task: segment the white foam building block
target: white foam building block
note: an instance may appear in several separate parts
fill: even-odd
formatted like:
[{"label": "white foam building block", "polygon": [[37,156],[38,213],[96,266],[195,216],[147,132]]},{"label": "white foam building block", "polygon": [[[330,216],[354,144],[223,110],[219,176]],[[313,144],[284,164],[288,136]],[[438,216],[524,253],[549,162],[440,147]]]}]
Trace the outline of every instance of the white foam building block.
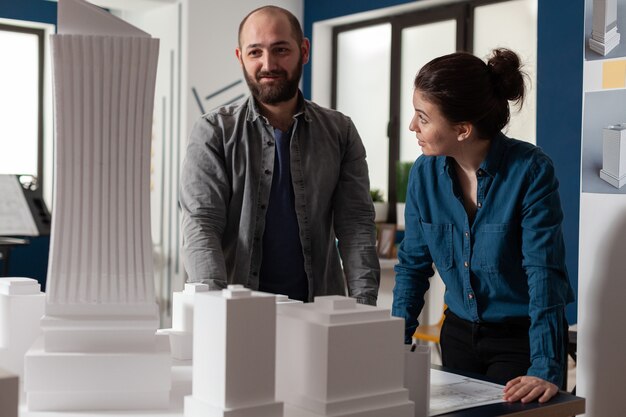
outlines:
[{"label": "white foam building block", "polygon": [[0,417],[18,417],[19,391],[19,381],[18,376],[0,368]]},{"label": "white foam building block", "polygon": [[44,312],[45,296],[40,290],[40,286],[36,279],[18,277],[0,278],[0,367],[19,376],[23,376],[24,356],[26,352],[41,333],[40,321]]},{"label": "white foam building block", "polygon": [[192,395],[184,398],[184,413],[186,417],[283,417],[283,404],[275,400],[276,302],[274,295],[251,291],[238,285],[231,285],[225,290],[196,293],[195,302],[193,351],[194,350]]},{"label": "white foam building block", "polygon": [[186,283],[184,287],[183,291],[173,293],[172,313],[172,329],[162,329],[158,331],[161,334],[167,335],[169,338],[172,358],[183,361],[192,359],[193,355],[193,331],[194,309],[194,298],[196,293],[207,292],[209,287],[205,284],[199,283]]},{"label": "white foam building block", "polygon": [[593,6],[592,29],[591,36],[589,40],[589,48],[602,55],[606,55],[620,43],[620,35],[618,31],[617,21],[617,0],[593,0]]},{"label": "white foam building block", "polygon": [[405,345],[405,360],[404,385],[409,391],[409,399],[415,403],[415,417],[429,417],[430,395],[430,375],[431,357],[430,346],[426,345],[412,345],[414,346]]},{"label": "white foam building block", "polygon": [[277,314],[277,399],[285,402],[285,417],[318,417],[323,416],[346,417],[409,417],[414,415],[414,404],[409,399],[409,392],[404,386],[404,350],[403,339],[404,323],[400,318],[390,317],[390,310],[358,304],[355,299],[339,296],[315,297],[315,303],[278,305]]},{"label": "white foam building block", "polygon": [[42,335],[25,356],[24,388],[29,410],[34,411],[148,409],[168,407],[171,379],[169,342],[156,336],[159,312],[155,300],[149,201],[151,131],[159,40],[82,0],[58,0],[58,34],[52,36],[52,53],[55,107],[55,188],[45,310],[41,323]]},{"label": "white foam building block", "polygon": [[613,125],[603,129],[603,166],[600,172],[600,177],[607,182],[617,188],[621,188],[626,182],[626,123]]}]

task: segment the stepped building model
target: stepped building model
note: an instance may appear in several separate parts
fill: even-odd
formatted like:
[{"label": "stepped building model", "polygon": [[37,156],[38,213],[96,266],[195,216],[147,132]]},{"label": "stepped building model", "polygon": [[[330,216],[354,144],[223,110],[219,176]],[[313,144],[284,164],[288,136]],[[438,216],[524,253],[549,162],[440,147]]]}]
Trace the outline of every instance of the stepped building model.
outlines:
[{"label": "stepped building model", "polygon": [[153,107],[159,40],[82,0],[58,0],[58,34],[52,36],[52,50],[56,137],[54,161],[56,174],[50,251],[44,316],[41,321],[42,335],[26,354],[24,387],[29,410],[126,409],[168,408],[171,382],[168,338],[157,338],[158,314],[154,288],[149,198],[150,152]]},{"label": "stepped building model", "polygon": [[285,403],[285,417],[415,417],[414,403],[409,400],[409,392],[404,386],[405,349],[402,340],[404,325],[403,319],[391,317],[389,310],[358,304],[355,299],[338,296],[315,297],[315,303],[277,305],[277,362],[276,381],[277,399]]}]

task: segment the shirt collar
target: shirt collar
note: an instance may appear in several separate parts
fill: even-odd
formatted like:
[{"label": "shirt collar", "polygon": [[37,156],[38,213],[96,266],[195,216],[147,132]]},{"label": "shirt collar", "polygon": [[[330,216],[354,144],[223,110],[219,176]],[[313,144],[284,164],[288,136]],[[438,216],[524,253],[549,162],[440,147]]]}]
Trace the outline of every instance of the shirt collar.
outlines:
[{"label": "shirt collar", "polygon": [[502,132],[498,132],[491,140],[491,145],[489,149],[488,153],[485,159],[481,164],[479,168],[480,169],[492,177],[495,176],[501,165],[503,160],[506,149],[506,143],[505,145],[506,136]]},{"label": "shirt collar", "polygon": [[[495,176],[502,162],[506,148],[505,140],[507,139],[503,133],[499,132],[495,137],[491,139],[491,144],[485,160],[480,164],[479,169],[492,177]],[[439,157],[440,162],[441,174],[448,172],[452,166],[452,158],[443,156],[444,157]]]},{"label": "shirt collar", "polygon": [[[265,122],[265,123],[269,123],[267,119],[261,114],[259,109],[258,104],[252,95],[249,95],[248,99],[247,114],[247,120],[252,122],[257,120],[260,116]],[[310,122],[311,118],[308,116],[307,111],[308,103],[304,98],[302,92],[298,90],[297,112],[293,116],[294,119],[304,115],[305,121]]]}]

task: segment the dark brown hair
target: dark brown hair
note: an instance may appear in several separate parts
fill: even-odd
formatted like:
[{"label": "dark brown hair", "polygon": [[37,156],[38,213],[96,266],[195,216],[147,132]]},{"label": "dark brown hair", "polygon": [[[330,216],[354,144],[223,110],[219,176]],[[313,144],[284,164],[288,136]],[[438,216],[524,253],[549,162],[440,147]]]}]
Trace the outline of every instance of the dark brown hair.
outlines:
[{"label": "dark brown hair", "polygon": [[490,139],[508,124],[510,117],[509,101],[513,101],[521,107],[525,96],[525,80],[527,76],[521,69],[520,59],[516,53],[506,48],[493,49],[487,63],[469,53],[459,52],[439,57],[429,62],[421,68],[414,81],[414,88],[422,93],[425,99],[438,106],[444,117],[452,123],[469,122],[473,124],[481,137]]},{"label": "dark brown hair", "polygon": [[239,47],[242,48],[241,41],[241,36],[242,30],[246,22],[251,15],[257,12],[264,11],[268,11],[281,13],[286,16],[290,24],[292,34],[299,46],[303,42],[304,36],[302,28],[298,19],[289,11],[283,8],[276,6],[270,5],[266,5],[253,10],[244,17],[239,26],[238,35],[238,39]]}]

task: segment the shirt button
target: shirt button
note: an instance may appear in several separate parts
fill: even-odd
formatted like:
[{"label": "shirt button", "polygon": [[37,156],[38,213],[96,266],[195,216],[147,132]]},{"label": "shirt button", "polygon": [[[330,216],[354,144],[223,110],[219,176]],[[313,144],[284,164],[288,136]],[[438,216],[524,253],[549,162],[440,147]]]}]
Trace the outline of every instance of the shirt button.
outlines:
[{"label": "shirt button", "polygon": [[275,144],[271,141],[268,141],[267,144],[268,146],[272,146]]},{"label": "shirt button", "polygon": [[465,237],[469,237],[469,233],[467,230],[465,233]]},{"label": "shirt button", "polygon": [[259,207],[261,207],[261,209],[265,209],[266,207],[267,206],[263,204]]},{"label": "shirt button", "polygon": [[464,267],[467,268],[469,267],[469,265],[468,261],[464,261]]},{"label": "shirt button", "polygon": [[479,169],[476,174],[478,175],[476,176],[481,176],[482,174],[482,170]]},{"label": "shirt button", "polygon": [[478,208],[481,208],[482,207],[482,203],[480,202],[478,202],[477,205]]},{"label": "shirt button", "polygon": [[266,169],[265,172],[265,174],[269,175],[270,173],[271,175],[271,171],[268,169]]},{"label": "shirt button", "polygon": [[473,293],[469,293],[468,296],[468,297],[470,300],[474,299],[474,297]]}]

